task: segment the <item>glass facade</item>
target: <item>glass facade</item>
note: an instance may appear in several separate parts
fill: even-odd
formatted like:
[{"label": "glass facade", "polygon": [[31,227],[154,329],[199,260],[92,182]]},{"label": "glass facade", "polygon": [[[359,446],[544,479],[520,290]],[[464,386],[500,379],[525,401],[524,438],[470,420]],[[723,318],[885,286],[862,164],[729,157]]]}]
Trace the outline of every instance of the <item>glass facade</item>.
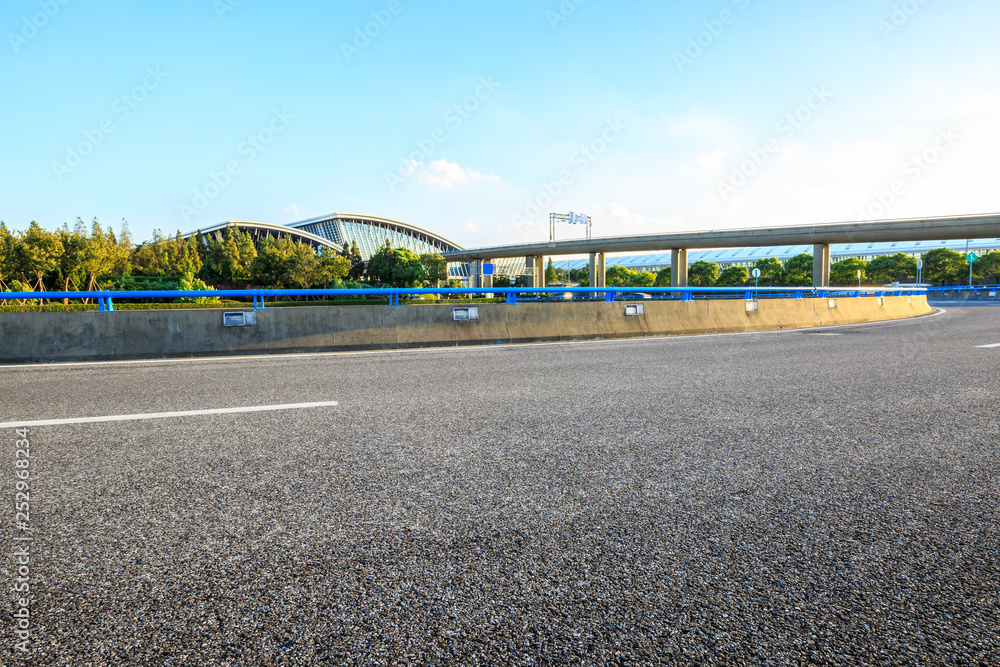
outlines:
[{"label": "glass facade", "polygon": [[462,249],[458,245],[424,230],[391,220],[359,216],[334,215],[327,218],[313,219],[289,225],[329,239],[348,248],[356,241],[363,258],[367,260],[388,240],[393,247],[407,249],[417,254],[441,252]]}]

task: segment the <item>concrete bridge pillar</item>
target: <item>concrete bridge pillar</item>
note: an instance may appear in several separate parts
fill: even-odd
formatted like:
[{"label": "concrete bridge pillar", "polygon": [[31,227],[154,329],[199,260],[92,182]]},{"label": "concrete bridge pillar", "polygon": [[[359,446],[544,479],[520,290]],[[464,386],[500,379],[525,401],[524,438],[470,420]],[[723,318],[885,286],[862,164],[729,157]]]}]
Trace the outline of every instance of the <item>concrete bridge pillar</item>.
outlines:
[{"label": "concrete bridge pillar", "polygon": [[605,262],[605,253],[591,253],[589,256],[589,283],[591,287],[600,288],[606,287]]},{"label": "concrete bridge pillar", "polygon": [[831,264],[830,257],[830,244],[815,244],[813,256],[813,286],[818,288],[823,287],[829,287],[830,283],[830,268]]},{"label": "concrete bridge pillar", "polygon": [[545,268],[543,256],[527,256],[526,261],[530,283],[529,287],[545,287]]},{"label": "concrete bridge pillar", "polygon": [[685,249],[671,249],[671,286],[676,287],[688,287],[688,251]]}]

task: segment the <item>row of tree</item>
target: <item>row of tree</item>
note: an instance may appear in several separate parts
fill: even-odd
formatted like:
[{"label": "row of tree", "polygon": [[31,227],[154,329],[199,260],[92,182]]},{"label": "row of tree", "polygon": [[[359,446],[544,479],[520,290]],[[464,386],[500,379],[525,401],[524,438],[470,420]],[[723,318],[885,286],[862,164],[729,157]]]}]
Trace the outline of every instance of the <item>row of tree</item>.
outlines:
[{"label": "row of tree", "polygon": [[[741,266],[730,266],[723,270],[715,262],[697,261],[688,267],[688,285],[698,287],[735,287],[751,285],[756,281],[750,276],[752,268],[760,269],[761,274],[757,282],[763,286],[811,286],[813,281],[813,255],[804,253],[791,258],[784,263],[773,257],[758,260],[751,269]],[[917,275],[917,260],[909,255],[898,253],[877,257],[867,262],[859,258],[846,258],[831,265],[830,281],[832,285],[851,285],[860,282],[881,284],[895,282],[915,282]],[[969,280],[970,265],[965,256],[958,252],[947,248],[936,248],[923,255],[922,281],[940,284],[962,284]],[[669,287],[671,283],[671,268],[667,267],[655,273],[650,271],[635,271],[616,264],[605,271],[606,285],[610,287]],[[975,283],[1000,284],[1000,250],[985,254],[972,264],[972,279]],[[559,274],[550,260],[546,273],[547,284],[561,280],[566,273]],[[585,268],[578,273],[579,284],[589,286],[589,271]]]},{"label": "row of tree", "polygon": [[[92,290],[103,285],[125,284],[104,277],[140,276],[148,278],[175,277],[217,286],[250,286],[288,288],[312,288],[344,285],[346,281],[364,281],[366,285],[385,285],[406,287],[460,285],[449,278],[446,260],[439,253],[419,255],[405,248],[393,248],[388,241],[365,263],[356,242],[339,254],[326,249],[317,249],[287,236],[254,240],[250,234],[231,225],[221,234],[165,237],[155,230],[152,240],[135,245],[124,221],[118,234],[94,220],[89,227],[78,218],[72,230],[67,224],[51,233],[33,221],[24,232],[12,231],[0,221],[0,289],[11,291],[34,291],[58,289],[64,291]],[[916,260],[907,254],[875,257],[869,263],[857,258],[842,259],[831,266],[831,283],[837,285],[857,284],[858,280],[871,283],[914,282],[917,276]],[[755,265],[761,272],[759,285],[804,286],[812,285],[813,256],[802,253],[783,263],[775,258],[760,259]],[[960,252],[939,247],[924,254],[923,280],[938,284],[964,283],[969,279],[970,265]],[[688,283],[693,286],[741,286],[754,283],[747,268],[733,265],[722,271],[717,263],[698,260],[688,268]],[[606,270],[606,285],[644,287],[671,285],[670,267],[656,273],[613,266]],[[985,254],[971,265],[972,280],[977,283],[1000,284],[1000,251]],[[572,271],[556,268],[551,259],[546,270],[547,283],[573,281],[588,285],[588,268]],[[522,286],[525,280],[496,276],[495,286]]]},{"label": "row of tree", "polygon": [[426,284],[437,286],[448,279],[447,263],[439,253],[419,255],[402,248],[392,248],[388,241],[365,263],[356,242],[339,254],[325,248],[317,249],[287,236],[267,237],[255,241],[249,233],[231,225],[220,236],[199,234],[184,238],[179,232],[173,237],[165,237],[156,230],[151,241],[134,245],[125,222],[117,236],[111,228],[103,229],[96,218],[89,227],[79,218],[72,230],[68,224],[52,233],[34,222],[23,232],[13,231],[0,221],[0,289],[8,291],[41,291],[46,290],[77,291],[101,288],[140,285],[134,277],[153,279],[170,277],[190,285],[247,286],[286,288],[323,288],[344,285],[346,281],[366,281],[366,285],[419,286]]}]

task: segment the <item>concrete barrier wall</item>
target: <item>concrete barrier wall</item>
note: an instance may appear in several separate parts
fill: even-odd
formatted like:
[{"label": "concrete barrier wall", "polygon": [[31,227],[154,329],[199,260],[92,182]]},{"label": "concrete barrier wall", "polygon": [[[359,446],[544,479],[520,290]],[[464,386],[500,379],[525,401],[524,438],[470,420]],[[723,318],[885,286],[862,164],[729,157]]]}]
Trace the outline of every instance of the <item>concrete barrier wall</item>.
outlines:
[{"label": "concrete barrier wall", "polygon": [[931,313],[924,297],[884,297],[880,305],[877,298],[837,298],[834,309],[827,299],[774,299],[757,301],[758,311],[748,312],[744,300],[640,301],[645,314],[627,318],[624,302],[557,302],[478,305],[479,321],[453,322],[452,305],[369,306],[273,308],[257,311],[257,326],[224,327],[222,309],[56,313],[0,313],[0,363],[11,363],[203,356],[489,344],[775,330],[900,319]]}]

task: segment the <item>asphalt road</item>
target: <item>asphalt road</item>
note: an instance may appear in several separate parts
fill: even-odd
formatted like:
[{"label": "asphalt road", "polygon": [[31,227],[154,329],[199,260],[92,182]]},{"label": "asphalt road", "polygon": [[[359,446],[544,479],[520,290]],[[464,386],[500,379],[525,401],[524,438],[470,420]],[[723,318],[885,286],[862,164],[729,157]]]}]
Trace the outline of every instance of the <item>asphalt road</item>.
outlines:
[{"label": "asphalt road", "polygon": [[904,322],[799,332],[435,350],[0,368],[1,422],[334,401],[331,408],[30,427],[30,519],[24,531],[14,524],[16,431],[0,432],[4,549],[0,577],[8,591],[18,575],[13,550],[30,545],[30,654],[15,650],[15,597],[7,594],[0,626],[4,664],[995,664],[1000,652],[1000,486],[1000,346],[1000,318],[1000,308],[952,308],[942,315]]}]

